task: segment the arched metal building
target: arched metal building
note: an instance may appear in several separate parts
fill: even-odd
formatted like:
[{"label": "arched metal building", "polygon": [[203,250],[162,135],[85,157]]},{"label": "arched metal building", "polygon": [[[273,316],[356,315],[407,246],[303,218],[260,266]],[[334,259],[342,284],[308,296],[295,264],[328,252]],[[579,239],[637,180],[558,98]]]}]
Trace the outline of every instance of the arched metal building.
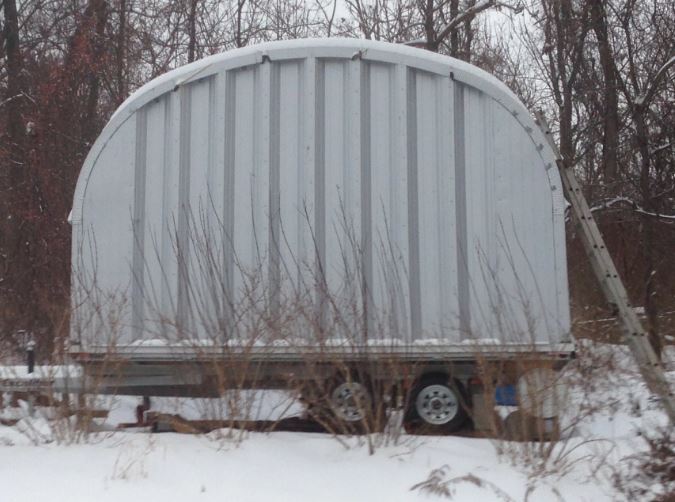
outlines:
[{"label": "arched metal building", "polygon": [[524,106],[504,85],[483,71],[458,60],[410,47],[362,40],[328,39],[268,43],[216,55],[167,73],[139,89],[116,112],[92,148],[79,177],[73,207],[73,337],[83,350],[109,345],[111,336],[117,346],[173,346],[185,337],[205,343],[255,338],[255,343],[283,345],[285,338],[312,342],[317,331],[335,343],[348,338],[369,343],[377,340],[408,347],[459,347],[473,341],[489,344],[529,344],[546,351],[569,339],[570,328],[564,230],[564,199],[552,152]]}]

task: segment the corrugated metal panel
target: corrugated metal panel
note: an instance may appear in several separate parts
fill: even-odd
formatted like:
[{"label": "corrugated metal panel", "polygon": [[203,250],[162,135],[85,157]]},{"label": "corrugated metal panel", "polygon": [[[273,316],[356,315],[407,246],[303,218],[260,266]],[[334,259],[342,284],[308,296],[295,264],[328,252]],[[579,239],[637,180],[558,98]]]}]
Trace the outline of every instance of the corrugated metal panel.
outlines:
[{"label": "corrugated metal panel", "polygon": [[[120,108],[91,151],[79,179],[73,213],[74,300],[88,318],[102,300],[119,305],[118,344],[190,333],[192,337],[222,340],[237,333],[262,333],[264,337],[329,332],[331,336],[453,342],[477,338],[559,341],[569,332],[562,198],[551,156],[520,103],[489,76],[459,61],[400,46],[353,40],[272,43],[213,57],[178,70],[142,88]],[[102,318],[84,330],[103,337]],[[290,311],[295,315],[293,328],[280,323]],[[103,296],[93,301],[92,290]]]}]

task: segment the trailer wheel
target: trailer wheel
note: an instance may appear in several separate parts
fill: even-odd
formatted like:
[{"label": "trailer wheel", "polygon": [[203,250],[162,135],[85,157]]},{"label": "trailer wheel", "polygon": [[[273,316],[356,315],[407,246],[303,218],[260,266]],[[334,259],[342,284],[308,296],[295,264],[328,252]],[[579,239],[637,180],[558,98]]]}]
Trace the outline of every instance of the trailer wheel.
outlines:
[{"label": "trailer wheel", "polygon": [[355,372],[347,377],[337,375],[321,385],[314,384],[306,387],[303,392],[303,400],[306,404],[309,416],[331,432],[353,434],[359,434],[375,432],[383,429],[383,421],[380,413],[381,405],[376,405],[372,386],[369,378],[365,375],[358,376]]},{"label": "trailer wheel", "polygon": [[465,408],[466,394],[460,381],[441,374],[424,375],[413,387],[410,392],[404,420],[404,427],[407,432],[419,434],[446,434],[454,432],[461,428],[467,420],[467,413]]},{"label": "trailer wheel", "polygon": [[360,382],[355,380],[341,382],[332,389],[330,396],[330,405],[337,418],[348,423],[355,423],[360,422],[368,418],[372,404],[372,396],[367,386]]}]

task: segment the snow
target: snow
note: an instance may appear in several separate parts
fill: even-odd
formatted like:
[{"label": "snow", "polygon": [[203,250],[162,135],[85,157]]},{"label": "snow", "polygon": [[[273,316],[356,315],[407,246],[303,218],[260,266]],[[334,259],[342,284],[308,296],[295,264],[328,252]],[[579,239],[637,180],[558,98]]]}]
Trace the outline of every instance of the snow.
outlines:
[{"label": "snow", "polygon": [[608,209],[617,204],[621,204],[622,203],[629,206],[634,212],[648,216],[650,216],[668,220],[675,220],[675,215],[669,214],[663,214],[647,211],[638,205],[633,199],[622,196],[618,196],[611,199],[603,201],[597,205],[590,208],[591,212],[595,212]]},{"label": "snow", "polygon": [[[268,435],[253,433],[237,446],[216,438],[185,436],[174,434],[150,435],[133,434],[107,436],[94,444],[38,447],[17,445],[3,448],[11,457],[11,462],[3,462],[5,499],[15,502],[43,500],[71,502],[83,500],[112,501],[140,499],[146,502],[198,500],[203,501],[314,501],[376,500],[397,501],[429,500],[427,494],[419,491],[411,492],[411,487],[427,478],[432,469],[445,465],[453,477],[470,473],[499,487],[517,500],[522,500],[528,483],[526,474],[515,471],[510,465],[498,462],[491,441],[459,438],[439,438],[411,441],[404,445],[378,449],[374,455],[369,455],[365,447],[355,446],[347,450],[333,439],[320,434],[276,433]],[[556,489],[567,496],[579,496],[575,500],[609,500],[596,485],[570,477],[556,483]],[[468,483],[457,485],[457,500],[490,500],[490,491]],[[530,500],[548,500],[552,495],[551,488],[543,483],[534,493]]]},{"label": "snow", "polygon": [[[630,475],[626,457],[645,450],[640,434],[667,425],[665,415],[646,391],[625,347],[582,343],[579,360],[564,374],[570,389],[567,411],[561,421],[567,438],[557,443],[546,460],[536,452],[548,443],[516,443],[464,437],[392,436],[344,437],[339,440],[328,434],[289,432],[255,433],[224,429],[204,435],[152,434],[103,430],[74,443],[39,411],[32,417],[25,416],[15,427],[0,426],[0,500],[10,502],[39,501],[60,502],[141,500],[145,502],[202,501],[334,501],[357,500],[410,501],[448,500],[440,493],[450,493],[455,501],[523,500],[610,501],[622,499],[614,488],[613,475]],[[300,408],[287,393],[267,391],[246,394],[252,404],[250,416],[273,418],[300,413]],[[153,408],[178,413],[189,418],[206,416],[219,400],[153,398]],[[132,419],[136,398],[112,398],[108,427]],[[662,488],[656,485],[651,488],[655,494]],[[371,455],[368,442],[375,444]]]}]

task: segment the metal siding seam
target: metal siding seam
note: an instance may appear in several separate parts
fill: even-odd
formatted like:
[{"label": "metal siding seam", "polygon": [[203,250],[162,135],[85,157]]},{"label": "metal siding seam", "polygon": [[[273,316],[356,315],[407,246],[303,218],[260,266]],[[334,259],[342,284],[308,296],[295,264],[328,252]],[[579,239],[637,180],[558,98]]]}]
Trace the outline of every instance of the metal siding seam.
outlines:
[{"label": "metal siding seam", "polygon": [[344,203],[345,208],[357,214],[360,213],[361,200],[360,195],[360,137],[361,133],[360,122],[360,91],[362,62],[358,60],[348,62],[347,75],[347,82],[345,88],[345,101],[348,112],[345,116],[344,125],[345,147],[345,157],[344,184],[345,188]]},{"label": "metal siding seam", "polygon": [[177,242],[176,246],[178,262],[178,283],[177,316],[176,322],[179,330],[179,335],[183,335],[182,331],[187,329],[189,321],[189,293],[190,289],[188,264],[189,256],[189,244],[190,232],[189,228],[191,207],[189,198],[190,182],[190,158],[191,86],[183,86],[179,91],[181,95],[179,133],[179,191]]},{"label": "metal siding seam", "polygon": [[297,144],[297,165],[295,168],[294,178],[296,183],[295,202],[295,235],[292,235],[293,239],[289,245],[289,251],[296,268],[295,275],[296,284],[299,292],[303,284],[303,271],[305,256],[304,245],[304,234],[303,230],[306,224],[305,215],[305,201],[304,197],[305,191],[306,176],[304,176],[304,166],[306,161],[305,154],[305,133],[306,129],[305,122],[305,100],[306,87],[305,83],[306,59],[298,62],[297,76],[298,82],[298,89],[297,102],[298,112],[296,117],[298,130],[296,138]]},{"label": "metal siding seam", "polygon": [[[222,74],[217,74],[209,78],[209,90],[208,145],[207,173],[206,178],[206,199],[205,203],[206,221],[206,225],[210,232],[214,228],[222,201],[214,197],[214,189],[218,188],[219,184],[216,174],[222,152],[222,142],[217,140],[222,134],[223,121],[221,113],[222,97],[223,89]],[[214,223],[214,217],[217,217]]]},{"label": "metal siding seam", "polygon": [[252,254],[255,258],[254,266],[256,275],[261,274],[264,283],[267,278],[265,274],[264,260],[268,250],[263,237],[268,238],[269,226],[268,222],[269,214],[265,214],[264,207],[269,202],[269,183],[266,191],[261,190],[265,182],[269,182],[269,149],[264,146],[269,147],[269,85],[270,63],[264,61],[254,69],[254,90],[252,102],[253,127],[252,131],[253,145],[253,175],[251,179],[253,226]]},{"label": "metal siding seam", "polygon": [[344,246],[346,242],[344,230],[345,170],[347,169],[345,125],[346,108],[347,70],[346,62],[342,60],[324,61],[324,91],[323,133],[324,143],[322,154],[323,158],[324,212],[325,242],[323,246],[325,254],[322,261],[327,290],[334,294],[343,294],[346,265],[343,259]]},{"label": "metal siding seam", "polygon": [[470,296],[468,266],[467,219],[466,180],[465,145],[464,89],[462,84],[455,81],[454,90],[454,139],[455,161],[455,201],[457,252],[457,282],[459,306],[459,319],[460,339],[467,339],[470,335],[471,324],[470,311]]},{"label": "metal siding seam", "polygon": [[[154,313],[161,309],[161,296],[163,288],[162,265],[160,260],[161,252],[162,204],[162,179],[165,167],[166,154],[164,150],[165,132],[164,128],[166,122],[165,115],[166,109],[165,100],[159,99],[145,106],[146,110],[146,171],[145,176],[146,180],[145,199],[143,258],[144,264],[144,308]],[[152,329],[163,328],[154,315],[155,319],[146,318],[143,322],[153,321]],[[146,331],[149,327],[143,326]]]},{"label": "metal siding seam", "polygon": [[558,317],[557,336],[555,342],[569,341],[570,337],[569,326],[570,328],[570,309],[568,293],[568,278],[566,268],[565,227],[564,216],[561,214],[556,214],[554,219],[558,220],[555,226],[554,242],[556,262],[555,274],[558,288],[556,296]]},{"label": "metal siding seam", "polygon": [[360,155],[361,187],[361,214],[362,278],[362,287],[363,314],[366,320],[364,327],[365,332],[363,335],[366,340],[369,333],[373,332],[375,317],[370,305],[373,301],[372,291],[373,283],[373,260],[371,186],[372,182],[371,169],[371,123],[370,110],[371,106],[370,91],[370,63],[361,62],[360,87]]},{"label": "metal siding seam", "polygon": [[251,296],[247,291],[247,274],[251,273],[256,258],[254,232],[255,217],[253,204],[255,196],[253,180],[255,172],[254,140],[256,140],[253,108],[255,84],[254,74],[256,68],[248,67],[240,70],[231,72],[233,83],[236,87],[235,113],[236,121],[233,125],[234,142],[236,146],[233,167],[233,225],[231,239],[233,249],[234,265],[232,269],[233,278],[232,303],[237,304],[245,300],[249,301]]},{"label": "metal siding seam", "polygon": [[[510,204],[509,188],[513,177],[508,175],[507,169],[514,165],[512,151],[514,147],[511,140],[509,127],[512,117],[505,109],[493,101],[493,120],[495,167],[494,203],[495,211],[495,274],[497,281],[496,288],[505,309],[501,319],[498,319],[497,325],[503,334],[506,329],[510,329],[509,324],[514,325],[517,321],[513,312],[513,294],[509,293],[514,290],[513,280],[510,275],[510,259],[506,253],[509,246],[508,231],[513,221],[513,208]],[[511,315],[511,321],[505,316]]]},{"label": "metal siding seam", "polygon": [[452,285],[455,281],[452,273],[451,262],[453,244],[450,239],[455,233],[451,218],[452,214],[449,205],[454,198],[452,193],[446,192],[451,185],[451,173],[449,168],[452,164],[452,143],[447,133],[452,132],[450,92],[452,83],[449,78],[437,76],[435,80],[437,85],[437,93],[439,101],[436,111],[436,143],[437,153],[436,178],[439,186],[437,191],[436,205],[438,241],[438,254],[439,320],[439,335],[445,334],[447,328],[446,321],[454,308],[450,308]]},{"label": "metal siding seam", "polygon": [[269,78],[269,200],[270,221],[269,242],[270,259],[269,264],[270,304],[273,319],[278,313],[281,281],[280,272],[280,191],[280,65],[275,63],[269,63],[271,67]]},{"label": "metal siding seam", "polygon": [[360,316],[355,321],[353,337],[363,343],[367,334],[367,325],[362,283],[363,278],[362,273],[363,252],[361,228],[361,207],[362,203],[361,184],[361,90],[362,70],[363,62],[359,59],[347,62],[347,79],[345,87],[345,103],[347,110],[344,120],[345,154],[344,187],[344,203],[347,231],[349,235],[347,241],[352,248],[347,250],[350,260],[349,289],[354,307],[361,308]]},{"label": "metal siding seam", "polygon": [[[530,272],[532,276],[535,297],[532,302],[535,306],[532,310],[542,316],[534,326],[533,338],[537,343],[548,342],[551,331],[551,326],[549,300],[555,300],[551,296],[552,289],[548,287],[543,289],[539,279],[548,275],[552,272],[554,276],[547,279],[555,281],[555,262],[551,263],[552,271],[546,265],[554,254],[538,252],[539,246],[533,247],[530,242],[528,247],[532,249],[531,268]],[[546,221],[537,214],[536,225],[531,227],[535,235],[541,237],[550,235],[551,239],[547,239],[546,247],[550,246],[555,242],[552,233],[553,228],[546,225]],[[537,193],[539,199],[543,202],[541,207],[545,206],[546,202],[551,195],[550,191],[542,190],[535,192],[535,177],[545,175],[545,171],[538,171],[532,178],[533,193]],[[539,152],[535,149],[533,162],[527,165],[537,165],[537,160],[541,158]],[[522,246],[526,247],[528,243],[524,242]],[[545,176],[546,182],[549,177]]]},{"label": "metal siding seam", "polygon": [[208,145],[209,149],[206,194],[206,228],[209,234],[208,238],[212,251],[208,253],[207,263],[214,276],[206,279],[210,289],[206,293],[211,300],[214,315],[208,326],[209,331],[205,333],[206,337],[212,340],[223,334],[218,331],[222,328],[223,311],[222,299],[224,279],[223,256],[225,249],[225,243],[220,234],[223,225],[222,214],[224,205],[222,179],[220,175],[224,166],[224,141],[220,141],[224,136],[225,120],[224,116],[225,106],[224,102],[225,94],[225,74],[221,72],[210,77],[209,98],[209,136]]},{"label": "metal siding seam", "polygon": [[[420,70],[430,74],[443,75],[447,75],[447,63],[443,62],[433,61],[421,58],[416,55],[412,57],[410,55],[392,52],[391,50],[373,47],[362,49],[362,56],[364,60],[395,65],[398,64],[414,69]],[[345,57],[352,57],[353,51]],[[397,47],[401,47],[399,43]],[[361,39],[359,42],[363,42]]]},{"label": "metal siding seam", "polygon": [[[176,225],[174,207],[178,205],[173,197],[177,171],[176,164],[178,155],[175,134],[180,111],[180,94],[175,92],[165,95],[164,153],[165,165],[162,177],[162,209],[161,234],[161,247],[160,254],[162,266],[162,284],[161,301],[162,311],[164,315],[176,314],[175,294],[178,282],[175,276],[177,264],[177,257],[174,250]],[[162,334],[166,335],[166,324],[162,322],[161,327]]]},{"label": "metal siding seam", "polygon": [[[386,184],[386,201],[375,201],[382,204],[382,215],[376,219],[377,223],[374,227],[378,240],[376,249],[382,254],[378,257],[381,264],[382,286],[378,285],[378,293],[383,292],[375,297],[375,302],[381,301],[375,313],[378,319],[389,318],[388,326],[393,336],[400,339],[409,340],[411,334],[410,305],[410,287],[409,204],[408,160],[409,154],[408,132],[409,100],[409,68],[404,64],[390,65],[379,64],[379,69],[386,69],[389,93],[385,94],[391,123],[384,133],[378,132],[377,137],[387,145],[386,164],[377,166],[376,176],[372,185],[373,193],[384,194]],[[374,86],[375,93],[381,91]],[[381,75],[376,82],[380,82]],[[385,159],[379,158],[379,162]]]},{"label": "metal siding seam", "polygon": [[303,117],[301,108],[302,104],[302,61],[285,61],[279,64],[279,211],[278,242],[279,250],[280,286],[282,291],[292,291],[301,284],[303,270],[299,254],[302,246],[301,241],[302,234],[298,225],[302,223],[301,195],[303,190],[300,175],[303,164]]},{"label": "metal siding seam", "polygon": [[314,188],[314,206],[315,210],[314,233],[314,246],[316,265],[316,278],[318,286],[317,297],[317,305],[319,320],[322,330],[325,316],[325,295],[323,290],[326,286],[325,262],[326,256],[325,244],[326,240],[326,227],[325,152],[325,67],[323,63],[317,60],[314,87],[315,85],[314,141],[315,145],[314,168],[315,181]]},{"label": "metal siding seam", "polygon": [[[311,54],[303,63],[304,77],[301,81],[301,111],[300,118],[304,120],[302,124],[302,132],[303,142],[302,149],[304,153],[302,166],[298,171],[298,185],[303,188],[297,192],[299,197],[298,204],[299,209],[298,220],[299,261],[302,265],[309,267],[316,275],[316,248],[314,244],[314,231],[315,197],[315,172],[316,142],[315,138],[316,106],[316,89],[317,61]],[[298,279],[300,284],[305,284],[304,274],[300,270]],[[309,278],[314,281],[316,277]]]},{"label": "metal siding seam", "polygon": [[144,287],[145,273],[144,269],[145,219],[146,162],[147,158],[147,110],[143,108],[136,111],[136,127],[134,181],[133,233],[134,243],[132,261],[132,334],[135,340],[142,337],[144,318]]},{"label": "metal siding seam", "polygon": [[223,242],[223,260],[225,292],[223,299],[224,303],[223,308],[226,319],[227,330],[226,337],[231,334],[234,328],[231,308],[234,301],[234,257],[235,253],[234,240],[235,167],[236,144],[235,140],[236,124],[236,78],[235,69],[225,72],[225,108],[224,141],[223,192],[223,218],[222,222]]},{"label": "metal siding seam", "polygon": [[485,193],[484,201],[485,217],[484,223],[486,230],[484,266],[488,269],[485,272],[485,284],[487,299],[489,303],[489,307],[484,315],[487,319],[489,334],[494,336],[503,335],[499,330],[499,316],[504,316],[504,305],[500,297],[498,279],[496,275],[496,243],[495,239],[498,229],[496,224],[495,193],[494,133],[494,117],[492,105],[493,99],[486,94],[480,93],[483,114],[484,134],[483,158],[485,177],[484,187]]},{"label": "metal siding seam", "polygon": [[[417,101],[416,82],[417,74],[415,70],[407,69],[406,100],[406,114],[407,172],[408,188],[407,192],[408,204],[408,255],[409,259],[408,270],[410,305],[410,315],[411,339],[421,338],[421,306],[420,273],[419,226],[419,202],[417,152]],[[395,204],[399,201],[391,201]]]}]

